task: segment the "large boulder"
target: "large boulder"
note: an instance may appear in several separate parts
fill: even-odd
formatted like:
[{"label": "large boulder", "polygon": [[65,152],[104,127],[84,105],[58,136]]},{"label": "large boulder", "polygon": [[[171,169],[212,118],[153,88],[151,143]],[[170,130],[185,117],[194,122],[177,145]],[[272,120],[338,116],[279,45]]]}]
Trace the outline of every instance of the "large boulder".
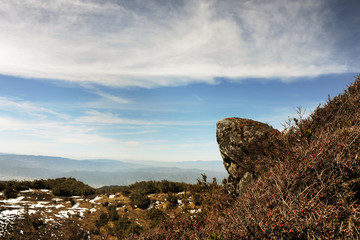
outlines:
[{"label": "large boulder", "polygon": [[224,165],[229,174],[227,181],[227,186],[230,193],[236,195],[242,194],[246,190],[246,186],[250,183],[253,178],[256,178],[263,172],[280,160],[282,153],[282,145],[280,139],[281,133],[277,130],[266,124],[249,119],[237,118],[226,118],[217,122],[217,141],[219,145],[220,152],[222,156]]}]

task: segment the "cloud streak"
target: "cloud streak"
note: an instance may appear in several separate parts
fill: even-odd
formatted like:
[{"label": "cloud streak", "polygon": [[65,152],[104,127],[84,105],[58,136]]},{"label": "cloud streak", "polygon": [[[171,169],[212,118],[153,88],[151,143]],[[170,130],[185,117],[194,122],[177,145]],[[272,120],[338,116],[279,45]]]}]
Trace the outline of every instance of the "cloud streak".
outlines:
[{"label": "cloud streak", "polygon": [[80,117],[75,120],[76,122],[84,124],[101,125],[125,125],[130,126],[134,125],[139,126],[154,126],[158,127],[171,126],[212,126],[214,122],[208,121],[155,121],[151,121],[131,119],[122,118],[114,114],[101,112],[94,110],[90,110],[92,111],[87,111],[85,116]]},{"label": "cloud streak", "polygon": [[33,104],[33,103],[26,101],[19,100],[17,101],[9,99],[4,97],[0,97],[0,106],[1,110],[5,110],[13,112],[15,111],[21,113],[25,113],[29,115],[41,118],[47,118],[52,115],[63,119],[68,119],[72,118],[69,115],[56,112],[53,111],[49,109],[39,106]]},{"label": "cloud streak", "polygon": [[272,78],[279,77],[284,79],[303,76],[315,76],[321,74],[351,72],[354,68],[337,61],[331,29],[325,27],[333,12],[324,1],[270,1],[202,1],[178,1],[164,4],[159,1],[110,1],[55,0],[55,1],[15,0],[0,2],[0,73],[23,77],[65,80],[75,82],[85,82],[124,87],[134,86],[147,87],[184,85],[195,82],[216,83],[215,77],[225,77],[235,79],[254,77]]}]

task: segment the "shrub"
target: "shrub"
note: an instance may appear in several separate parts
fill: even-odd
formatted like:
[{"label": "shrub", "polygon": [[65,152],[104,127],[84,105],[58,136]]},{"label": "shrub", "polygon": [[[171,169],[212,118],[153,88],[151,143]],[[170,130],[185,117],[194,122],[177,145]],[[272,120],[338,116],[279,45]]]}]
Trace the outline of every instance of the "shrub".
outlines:
[{"label": "shrub", "polygon": [[31,185],[32,188],[37,189],[50,189],[50,187],[48,181],[43,179],[38,179],[40,180],[34,180]]},{"label": "shrub", "polygon": [[167,218],[167,216],[164,212],[160,210],[155,208],[151,208],[148,212],[147,214],[147,218],[151,220],[151,227],[154,227],[160,223],[164,222]]},{"label": "shrub", "polygon": [[119,216],[115,206],[108,206],[108,210],[109,214],[108,217],[110,221],[117,221],[119,218]]},{"label": "shrub", "polygon": [[52,190],[53,194],[57,196],[72,196],[72,191],[65,185],[59,185],[55,186]]},{"label": "shrub", "polygon": [[104,213],[102,213],[99,218],[100,219],[96,220],[95,224],[97,228],[99,228],[106,225],[108,223],[109,219],[109,218],[108,214]]},{"label": "shrub", "polygon": [[194,194],[193,196],[194,204],[198,206],[202,204],[203,200],[203,196],[202,198],[201,194]]},{"label": "shrub", "polygon": [[44,224],[44,223],[41,218],[33,218],[31,222],[32,225],[35,230],[36,228],[36,230],[45,225]]},{"label": "shrub", "polygon": [[120,216],[118,220],[117,221],[113,223],[112,234],[116,236],[121,239],[125,236],[128,235],[138,235],[142,231],[142,227],[131,220],[128,217],[124,216]]},{"label": "shrub", "polygon": [[5,198],[9,199],[12,198],[16,198],[18,193],[19,192],[12,187],[14,186],[8,185],[7,185],[4,190],[3,193]]},{"label": "shrub", "polygon": [[83,196],[87,196],[94,195],[96,193],[95,189],[94,189],[91,187],[87,186],[83,188],[82,193]]},{"label": "shrub", "polygon": [[85,195],[83,196],[91,195],[95,193],[95,189],[73,178],[59,178],[52,180],[48,180],[48,184],[49,184],[52,190],[54,195],[61,196],[76,196]]},{"label": "shrub", "polygon": [[166,193],[170,192],[175,193],[181,192],[184,191],[186,184],[184,183],[178,183],[172,182],[165,180],[161,180],[163,181],[159,182],[159,188],[161,192]]},{"label": "shrub", "polygon": [[178,205],[178,200],[177,196],[176,196],[173,194],[169,194],[168,193],[167,198],[168,203],[169,201],[170,207],[174,207]]},{"label": "shrub", "polygon": [[5,188],[6,187],[6,183],[4,182],[0,182],[0,191],[3,191]]},{"label": "shrub", "polygon": [[149,207],[151,202],[149,197],[146,195],[141,194],[139,193],[135,193],[130,196],[131,202],[132,200],[132,205],[139,207],[137,208],[145,209]]}]

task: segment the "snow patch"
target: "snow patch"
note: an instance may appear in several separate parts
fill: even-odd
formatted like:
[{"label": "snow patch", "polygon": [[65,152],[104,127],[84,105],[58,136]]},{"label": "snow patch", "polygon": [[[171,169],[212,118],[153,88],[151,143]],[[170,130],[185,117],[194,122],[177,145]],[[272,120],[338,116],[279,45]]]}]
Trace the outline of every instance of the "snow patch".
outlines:
[{"label": "snow patch", "polygon": [[0,238],[4,236],[5,236],[8,225],[13,224],[16,219],[22,216],[22,213],[23,215],[25,211],[22,209],[14,209],[12,210],[5,210],[1,212],[0,213]]},{"label": "snow patch", "polygon": [[19,192],[21,193],[25,193],[34,192],[34,190],[32,189],[27,189],[29,190],[23,190]]},{"label": "snow patch", "polygon": [[201,208],[199,209],[194,209],[190,210],[190,213],[200,213],[201,212]]},{"label": "snow patch", "polygon": [[8,199],[6,200],[0,200],[0,203],[10,204],[19,203],[23,198],[24,200],[24,196],[20,196],[20,197]]},{"label": "snow patch", "polygon": [[54,222],[56,221],[52,218],[47,218],[49,219],[45,219],[44,222],[46,224],[49,222]]},{"label": "snow patch", "polygon": [[48,204],[49,206],[49,202],[46,202],[41,201],[37,202],[37,203],[30,206],[28,207],[31,208],[45,208],[49,207]]},{"label": "snow patch", "polygon": [[57,209],[66,207],[62,204],[57,205],[54,207]]},{"label": "snow patch", "polygon": [[71,207],[74,209],[79,208],[80,204],[81,203],[77,203]]},{"label": "snow patch", "polygon": [[[90,200],[91,203],[95,203],[97,201],[102,199],[102,197],[101,196],[96,196],[94,199]],[[99,204],[101,203],[96,203],[98,204]]]}]

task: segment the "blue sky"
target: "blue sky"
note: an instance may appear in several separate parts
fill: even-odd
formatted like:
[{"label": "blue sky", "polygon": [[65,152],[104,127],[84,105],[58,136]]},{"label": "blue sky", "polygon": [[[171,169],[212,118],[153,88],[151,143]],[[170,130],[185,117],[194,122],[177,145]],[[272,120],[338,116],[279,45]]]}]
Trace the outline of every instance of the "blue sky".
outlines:
[{"label": "blue sky", "polygon": [[360,72],[360,32],[359,1],[285,1],[198,0],[188,1],[117,1],[113,0],[97,1],[63,0],[52,1],[28,0],[0,1],[0,143],[0,152],[60,156],[79,159],[106,158],[125,160],[156,160],[165,161],[200,160],[221,160],[215,137],[216,121],[226,117],[243,117],[265,122],[280,130],[288,117],[296,115],[296,107],[301,106],[309,113],[330,96],[334,96],[342,92]]}]

